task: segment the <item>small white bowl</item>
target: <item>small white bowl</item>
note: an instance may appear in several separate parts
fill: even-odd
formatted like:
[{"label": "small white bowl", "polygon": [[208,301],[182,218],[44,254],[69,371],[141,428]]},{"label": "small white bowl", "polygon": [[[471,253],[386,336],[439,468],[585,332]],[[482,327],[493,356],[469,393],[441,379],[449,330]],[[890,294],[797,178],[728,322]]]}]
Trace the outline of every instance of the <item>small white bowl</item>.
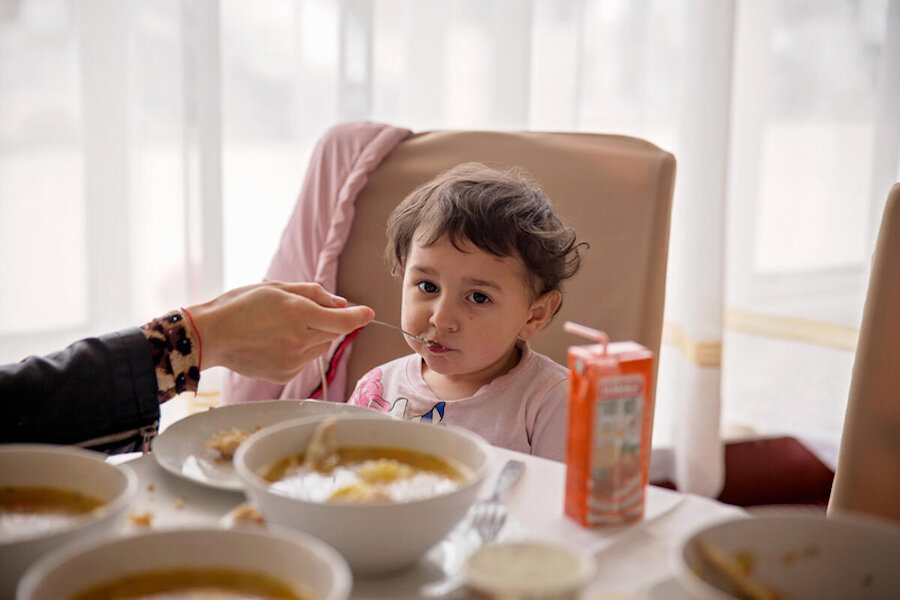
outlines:
[{"label": "small white bowl", "polygon": [[731,520],[705,527],[689,536],[674,555],[675,568],[679,582],[691,597],[700,600],[735,600],[731,586],[714,571],[708,568],[698,549],[698,539],[702,539],[716,546],[733,558],[742,556],[753,563],[751,578],[794,600],[809,600],[827,598],[860,598],[873,599],[900,598],[900,527],[889,522],[857,518],[828,518],[816,516],[769,516]]},{"label": "small white bowl", "polygon": [[74,447],[36,444],[0,445],[0,486],[47,487],[82,493],[91,496],[104,503],[104,507],[60,529],[19,536],[0,542],[0,597],[14,590],[18,580],[30,564],[47,552],[78,539],[92,539],[111,534],[122,524],[128,507],[135,497],[138,489],[138,479],[131,469],[123,465],[116,466],[105,463],[106,455]]},{"label": "small white bowl", "polygon": [[584,553],[562,545],[541,541],[492,543],[477,550],[466,561],[463,572],[463,576],[467,586],[477,597],[492,600],[574,600],[595,574],[594,561]]},{"label": "small white bowl", "polygon": [[169,569],[198,568],[231,568],[265,574],[291,587],[302,596],[323,600],[347,600],[353,585],[348,566],[338,553],[322,542],[300,532],[269,528],[265,531],[205,529],[180,529],[135,535],[101,542],[79,543],[46,556],[27,571],[19,586],[17,600],[60,600],[123,576]]},{"label": "small white bowl", "polygon": [[487,474],[489,444],[475,434],[460,428],[408,421],[341,416],[336,418],[338,446],[387,446],[421,451],[460,463],[471,471],[470,478],[453,491],[422,499],[399,503],[382,502],[361,504],[312,502],[294,498],[270,491],[270,484],[258,474],[277,460],[305,451],[321,419],[302,419],[271,426],[252,435],[240,446],[234,458],[235,469],[244,483],[246,496],[257,505],[265,521],[305,531],[329,543],[342,554],[356,573],[376,573],[399,569],[414,563],[451,531],[464,518]]}]

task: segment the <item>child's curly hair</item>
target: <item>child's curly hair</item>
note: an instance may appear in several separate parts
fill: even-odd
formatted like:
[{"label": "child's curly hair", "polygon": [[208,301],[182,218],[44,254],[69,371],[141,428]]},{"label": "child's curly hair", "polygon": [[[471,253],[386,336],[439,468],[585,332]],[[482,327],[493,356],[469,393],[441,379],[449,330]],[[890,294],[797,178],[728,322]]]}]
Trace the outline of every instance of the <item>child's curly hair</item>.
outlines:
[{"label": "child's curly hair", "polygon": [[402,272],[415,236],[421,236],[423,245],[429,246],[445,235],[458,250],[466,240],[483,251],[498,256],[517,256],[523,260],[527,271],[528,283],[536,297],[553,290],[561,291],[561,282],[573,276],[580,267],[582,248],[589,246],[584,242],[577,242],[574,228],[565,224],[555,212],[549,199],[542,189],[519,168],[497,171],[479,163],[464,163],[442,173],[414,190],[394,209],[387,222],[388,243],[384,254],[394,276]]}]

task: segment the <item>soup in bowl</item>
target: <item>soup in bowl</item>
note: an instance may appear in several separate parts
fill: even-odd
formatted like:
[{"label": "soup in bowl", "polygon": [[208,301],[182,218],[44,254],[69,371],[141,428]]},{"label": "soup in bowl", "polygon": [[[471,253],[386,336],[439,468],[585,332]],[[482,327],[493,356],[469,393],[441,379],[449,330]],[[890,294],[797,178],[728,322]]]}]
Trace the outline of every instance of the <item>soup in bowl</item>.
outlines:
[{"label": "soup in bowl", "polygon": [[72,447],[35,444],[13,444],[0,446],[0,597],[14,589],[17,581],[28,566],[44,554],[60,546],[78,539],[88,539],[110,534],[118,528],[124,519],[127,508],[137,494],[138,481],[131,469],[124,465],[116,466],[106,464],[104,454]]},{"label": "soup in bowl", "polygon": [[300,532],[276,528],[262,530],[182,529],[148,533],[99,542],[74,545],[47,556],[32,567],[22,579],[18,592],[18,600],[91,600],[123,598],[208,598],[257,600],[346,600],[353,585],[348,566],[338,553],[324,543]]},{"label": "soup in bowl", "polygon": [[414,563],[453,529],[465,516],[486,476],[490,445],[477,435],[460,428],[396,420],[335,416],[331,428],[322,428],[322,418],[296,420],[274,425],[252,435],[238,450],[234,460],[236,471],[244,483],[246,495],[258,508],[266,522],[302,530],[326,541],[338,550],[356,573],[376,573],[398,569]]}]

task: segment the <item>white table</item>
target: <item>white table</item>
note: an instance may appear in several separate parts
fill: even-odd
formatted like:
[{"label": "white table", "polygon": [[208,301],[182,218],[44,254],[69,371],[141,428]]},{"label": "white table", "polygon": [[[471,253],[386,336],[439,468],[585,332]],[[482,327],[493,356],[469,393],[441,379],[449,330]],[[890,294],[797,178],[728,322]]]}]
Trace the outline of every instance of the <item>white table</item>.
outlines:
[{"label": "white table", "polygon": [[[545,539],[577,547],[594,554],[597,559],[597,575],[582,597],[591,600],[603,592],[640,593],[652,583],[672,576],[671,554],[683,536],[706,523],[747,515],[742,509],[690,494],[684,494],[653,486],[649,486],[644,520],[637,524],[609,529],[587,530],[563,515],[565,466],[560,463],[494,447],[490,474],[481,493],[488,497],[501,467],[510,458],[522,459],[527,465],[521,480],[509,493],[508,502],[512,517],[506,531],[509,538],[525,537]],[[141,483],[138,499],[131,510],[132,514],[151,513],[153,529],[192,526],[220,526],[225,516],[234,508],[245,501],[243,494],[209,488],[175,476],[159,468],[152,455],[138,456],[127,464],[137,473]],[[422,598],[422,585],[440,580],[443,576],[431,558],[407,572],[389,577],[355,580],[353,598],[359,600]],[[457,563],[456,557],[448,561],[448,542],[438,547],[429,556],[437,554],[444,565]],[[139,527],[129,523],[127,530],[138,531]]]}]

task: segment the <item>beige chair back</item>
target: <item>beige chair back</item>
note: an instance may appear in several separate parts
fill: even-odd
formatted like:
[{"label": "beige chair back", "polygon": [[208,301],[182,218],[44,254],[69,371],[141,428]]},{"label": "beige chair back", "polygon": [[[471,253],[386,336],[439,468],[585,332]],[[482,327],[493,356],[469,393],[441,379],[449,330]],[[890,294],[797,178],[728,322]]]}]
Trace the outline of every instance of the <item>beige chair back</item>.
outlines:
[{"label": "beige chair back", "polygon": [[[348,241],[339,260],[336,291],[353,301],[374,307],[378,319],[396,324],[400,322],[400,282],[392,278],[383,260],[386,221],[391,210],[413,189],[439,173],[463,162],[478,161],[495,168],[520,166],[540,183],[565,221],[576,228],[578,239],[591,244],[579,274],[564,284],[562,309],[553,321],[531,341],[535,349],[566,365],[568,346],[587,342],[562,331],[563,321],[570,320],[606,331],[612,340],[636,340],[658,354],[661,338],[671,205],[676,164],[672,155],[645,141],[623,136],[574,133],[468,132],[441,131],[417,133],[399,144],[372,174],[356,202],[356,211]],[[353,343],[348,365],[347,394],[351,393],[358,378],[375,366],[411,352],[401,335],[383,327],[366,327]]]},{"label": "beige chair back", "polygon": [[900,182],[892,187],[886,203],[874,256],[857,348],[837,467],[828,509],[829,515],[853,512],[900,521]]}]

